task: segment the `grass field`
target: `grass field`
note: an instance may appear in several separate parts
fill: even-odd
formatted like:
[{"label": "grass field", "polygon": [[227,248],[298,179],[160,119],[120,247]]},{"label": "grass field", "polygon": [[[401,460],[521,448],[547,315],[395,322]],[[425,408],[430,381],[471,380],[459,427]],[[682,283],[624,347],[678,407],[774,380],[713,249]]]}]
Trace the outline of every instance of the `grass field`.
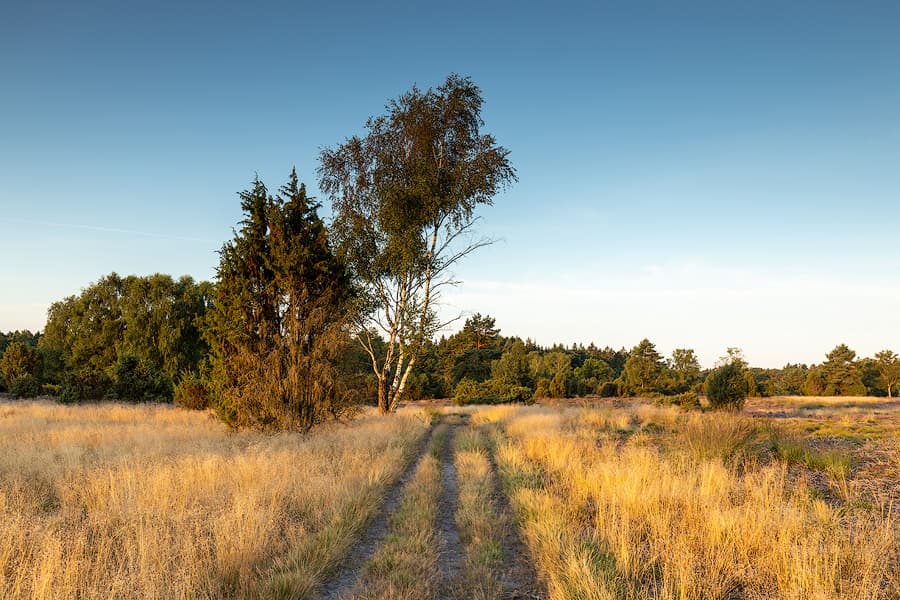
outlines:
[{"label": "grass field", "polygon": [[230,433],[208,414],[164,406],[95,405],[67,407],[45,402],[0,402],[0,598],[537,598],[693,598],[892,599],[900,596],[900,403],[880,399],[810,398],[750,399],[743,414],[684,412],[637,401],[581,402],[569,406],[404,408],[396,417],[365,415],[349,424],[336,424],[307,435]]}]

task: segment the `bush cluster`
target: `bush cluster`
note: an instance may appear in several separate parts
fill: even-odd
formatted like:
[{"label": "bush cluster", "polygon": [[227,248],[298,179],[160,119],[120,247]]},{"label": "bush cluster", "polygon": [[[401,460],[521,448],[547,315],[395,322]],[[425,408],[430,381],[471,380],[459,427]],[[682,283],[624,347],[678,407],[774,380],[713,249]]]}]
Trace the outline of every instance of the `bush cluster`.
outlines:
[{"label": "bush cluster", "polygon": [[41,394],[42,388],[39,379],[31,375],[24,375],[14,380],[9,389],[11,396],[15,398],[34,398]]},{"label": "bush cluster", "polygon": [[695,391],[690,391],[669,396],[659,394],[654,397],[657,404],[661,404],[676,405],[688,410],[700,408],[699,394]]},{"label": "bush cluster", "polygon": [[748,383],[740,364],[732,362],[717,369],[710,374],[706,381],[708,399],[712,408],[725,408],[740,410],[743,406],[749,391]]},{"label": "bush cluster", "polygon": [[192,372],[183,376],[181,382],[175,386],[174,393],[174,402],[185,408],[196,410],[202,410],[208,408],[210,403],[210,393],[206,383],[200,376]]},{"label": "bush cluster", "polygon": [[457,386],[453,400],[456,405],[477,404],[495,404],[519,402],[524,403],[531,403],[533,399],[533,394],[530,388],[523,386],[512,385],[501,382],[495,379],[479,382],[469,379],[463,379]]},{"label": "bush cluster", "polygon": [[111,375],[96,369],[86,368],[66,374],[60,389],[60,402],[67,403],[101,400],[117,400],[133,402],[146,402],[151,401],[168,402],[172,396],[172,382],[168,377],[152,368],[149,362],[139,357],[127,354],[119,357],[112,370]]}]

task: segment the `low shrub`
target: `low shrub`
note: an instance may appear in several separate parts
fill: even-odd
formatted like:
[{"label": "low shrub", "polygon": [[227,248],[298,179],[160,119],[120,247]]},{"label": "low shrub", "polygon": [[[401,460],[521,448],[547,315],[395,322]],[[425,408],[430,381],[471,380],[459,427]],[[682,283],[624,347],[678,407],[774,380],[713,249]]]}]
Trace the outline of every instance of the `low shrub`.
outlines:
[{"label": "low shrub", "polygon": [[174,399],[175,403],[185,408],[195,410],[202,410],[209,407],[210,394],[205,381],[198,375],[194,373],[188,373],[183,376],[179,384],[176,385],[174,391]]},{"label": "low shrub", "polygon": [[707,397],[712,408],[726,408],[736,410],[740,410],[743,406],[749,391],[747,380],[740,365],[736,363],[729,363],[715,370],[707,379]]},{"label": "low shrub", "polygon": [[38,379],[31,375],[24,375],[15,379],[9,387],[9,392],[13,398],[34,398],[41,394],[41,385]]},{"label": "low shrub", "polygon": [[60,392],[59,401],[67,404],[104,399],[112,386],[112,379],[102,371],[86,368],[69,373],[65,377]]},{"label": "low shrub", "polygon": [[495,379],[490,379],[481,383],[465,378],[457,384],[453,400],[456,405],[475,404],[495,404],[520,402],[529,404],[533,402],[534,394],[531,389],[527,387],[507,384]]},{"label": "low shrub", "polygon": [[58,397],[61,391],[61,386],[54,384],[48,384],[46,383],[42,385],[42,394],[47,396]]},{"label": "low shrub", "polygon": [[620,385],[614,381],[609,381],[603,383],[597,390],[598,395],[605,398],[616,397],[621,397],[621,392]]},{"label": "low shrub", "polygon": [[699,394],[695,391],[689,391],[677,395],[671,396],[671,403],[679,406],[685,409],[700,409],[700,403]]},{"label": "low shrub", "polygon": [[126,401],[172,401],[172,384],[169,378],[153,369],[148,362],[135,355],[121,355],[114,368],[113,384],[107,394],[108,398]]}]

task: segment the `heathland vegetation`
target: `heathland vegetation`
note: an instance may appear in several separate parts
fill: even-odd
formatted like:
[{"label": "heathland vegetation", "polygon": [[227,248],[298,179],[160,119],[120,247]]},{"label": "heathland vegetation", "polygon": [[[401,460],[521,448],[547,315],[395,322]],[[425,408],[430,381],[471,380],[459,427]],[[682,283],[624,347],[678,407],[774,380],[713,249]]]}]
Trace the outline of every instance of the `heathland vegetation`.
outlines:
[{"label": "heathland vegetation", "polygon": [[348,424],[326,424],[307,433],[268,434],[249,429],[233,432],[210,413],[157,404],[60,405],[49,401],[0,401],[0,596],[7,598],[421,598],[590,598],[891,599],[900,591],[900,530],[897,523],[900,425],[896,405],[877,399],[793,399],[749,399],[744,413],[691,411],[646,402],[596,399],[591,405],[452,407],[428,411],[405,407],[388,416],[371,407]]},{"label": "heathland vegetation", "polygon": [[[665,358],[647,338],[630,349],[580,345],[543,347],[526,338],[502,336],[493,316],[472,314],[453,335],[442,335],[437,306],[454,264],[489,242],[472,236],[477,210],[517,178],[504,148],[481,130],[481,92],[469,79],[452,75],[437,89],[411,89],[366,123],[366,133],[320,153],[319,184],[331,203],[333,219],[327,224],[295,172],[274,193],[258,178],[239,197],[243,218],[221,250],[215,282],[197,282],[189,277],[108,275],[50,307],[44,332],[0,332],[0,402],[0,598],[409,598],[690,599],[694,598],[889,599],[900,593],[897,510],[900,505],[900,423],[894,394],[900,385],[900,358],[890,349],[864,359],[841,343],[819,364],[756,369],[731,347],[712,369],[702,369],[694,350],[681,347]],[[448,402],[400,406],[402,400],[438,399]]]}]

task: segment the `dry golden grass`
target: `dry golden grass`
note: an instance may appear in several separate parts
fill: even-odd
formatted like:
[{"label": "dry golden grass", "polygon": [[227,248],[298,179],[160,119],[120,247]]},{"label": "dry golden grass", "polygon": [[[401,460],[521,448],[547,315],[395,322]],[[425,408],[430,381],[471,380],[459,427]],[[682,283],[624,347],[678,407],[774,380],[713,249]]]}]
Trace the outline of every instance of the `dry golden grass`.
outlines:
[{"label": "dry golden grass", "polygon": [[473,600],[499,599],[502,595],[502,586],[497,578],[503,562],[502,527],[509,526],[498,514],[492,501],[493,481],[493,472],[488,456],[488,444],[483,431],[467,428],[458,433],[455,440],[456,453],[454,459],[457,472],[459,496],[455,519],[466,555],[464,569],[457,586],[466,591],[463,597]]},{"label": "dry golden grass", "polygon": [[[900,596],[898,512],[900,489],[900,410],[891,403],[853,399],[800,405],[790,398],[781,406],[769,399],[743,414],[694,413],[637,402],[570,408],[503,406],[404,412],[392,418],[367,413],[350,425],[333,425],[309,435],[230,433],[209,415],[170,407],[109,405],[66,407],[41,402],[0,404],[0,598],[131,598],[308,597],[344,555],[417,448],[433,414],[465,412],[472,428],[460,428],[454,442],[458,495],[455,518],[467,559],[458,583],[472,599],[497,597],[497,574],[507,565],[502,553],[502,525],[491,499],[491,450],[539,572],[554,599],[688,598],[886,599]],[[436,524],[442,487],[438,448],[444,443],[444,424],[420,464],[391,523],[391,532],[364,571],[359,594],[374,598],[434,598],[449,582],[441,582]]]},{"label": "dry golden grass", "polygon": [[430,444],[429,453],[423,456],[412,478],[407,485],[400,505],[392,516],[388,536],[364,568],[358,590],[352,597],[362,599],[399,600],[418,600],[436,597],[440,580],[440,573],[438,569],[438,541],[435,530],[441,486],[440,451],[446,440],[447,432],[446,425],[438,425]]},{"label": "dry golden grass", "polygon": [[230,433],[209,415],[171,407],[107,405],[67,407],[40,402],[0,404],[0,596],[7,598],[216,598],[224,596],[265,596],[304,597],[342,556],[388,484],[396,478],[424,430],[424,415],[408,413],[397,418],[363,417],[351,426],[335,426],[307,436],[288,434],[269,436],[253,433]]},{"label": "dry golden grass", "polygon": [[897,598],[898,532],[896,518],[889,507],[859,503],[852,486],[847,486],[848,498],[828,502],[761,444],[764,423],[729,414],[690,415],[657,407],[587,410],[581,409],[555,410],[537,407],[526,409],[486,409],[472,415],[473,423],[499,423],[497,459],[532,551],[547,581],[553,598],[743,598],[840,599]]}]

